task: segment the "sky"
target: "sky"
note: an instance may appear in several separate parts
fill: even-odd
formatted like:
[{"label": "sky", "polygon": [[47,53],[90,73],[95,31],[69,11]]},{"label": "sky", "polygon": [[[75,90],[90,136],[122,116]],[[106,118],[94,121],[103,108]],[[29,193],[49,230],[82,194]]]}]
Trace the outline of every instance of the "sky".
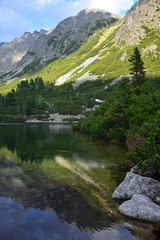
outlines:
[{"label": "sky", "polygon": [[123,14],[138,0],[0,0],[0,42],[7,42],[11,41],[15,38],[20,37],[26,32],[32,32],[35,30],[39,31],[41,29],[49,30],[55,28],[59,22],[63,20],[68,17],[76,15],[80,11],[85,8],[89,8],[90,9],[94,8],[103,9],[114,13]]}]

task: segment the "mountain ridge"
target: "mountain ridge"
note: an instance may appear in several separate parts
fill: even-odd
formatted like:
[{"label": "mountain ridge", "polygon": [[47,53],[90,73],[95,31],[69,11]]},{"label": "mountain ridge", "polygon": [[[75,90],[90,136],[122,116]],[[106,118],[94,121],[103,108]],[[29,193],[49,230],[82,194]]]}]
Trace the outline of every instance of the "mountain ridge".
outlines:
[{"label": "mountain ridge", "polygon": [[[23,79],[28,79],[35,78],[38,76],[43,78],[45,82],[52,82],[56,84],[60,84],[72,81],[75,86],[88,80],[102,80],[106,81],[106,88],[112,84],[114,84],[121,80],[123,76],[129,75],[129,59],[133,51],[134,46],[137,46],[140,50],[147,72],[147,77],[156,77],[160,76],[160,71],[159,67],[160,61],[160,45],[159,41],[160,35],[158,30],[159,24],[157,26],[157,22],[160,17],[160,4],[155,0],[144,1],[146,0],[140,0],[127,12],[126,16],[107,27],[102,25],[98,30],[95,30],[93,34],[89,36],[88,40],[83,43],[78,49],[67,55],[63,55],[58,59],[52,58],[48,60],[50,61],[46,66],[45,61],[39,60],[43,64],[39,67],[35,67],[32,71],[25,72],[21,77],[10,83],[0,86],[0,91],[4,93],[13,88],[16,88],[17,83]],[[143,21],[141,21],[140,10],[141,12],[143,8]],[[86,14],[87,10],[81,10],[80,15]],[[62,22],[58,27],[63,27],[63,20]],[[134,26],[134,31],[129,30]],[[74,21],[71,17],[68,21]],[[146,12],[148,8],[149,10],[148,15]],[[136,19],[137,17],[137,21],[132,21]],[[149,21],[150,18],[154,20]]]},{"label": "mountain ridge", "polygon": [[[0,55],[2,59],[0,65],[0,69],[1,75],[11,71],[16,71],[16,74],[22,72],[25,66],[33,62],[38,60],[42,63],[51,58],[60,58],[71,53],[80,47],[84,42],[88,40],[90,35],[98,28],[102,26],[100,25],[106,26],[111,24],[118,20],[117,16],[105,11],[99,10],[89,10],[85,9],[81,11],[75,16],[70,17],[62,21],[58,24],[56,28],[47,32],[44,29],[39,32],[35,31],[31,34],[32,33],[25,33],[21,38],[15,39],[12,42],[4,44],[0,51]],[[22,47],[21,41],[24,45]],[[16,57],[14,56],[16,52]]]}]

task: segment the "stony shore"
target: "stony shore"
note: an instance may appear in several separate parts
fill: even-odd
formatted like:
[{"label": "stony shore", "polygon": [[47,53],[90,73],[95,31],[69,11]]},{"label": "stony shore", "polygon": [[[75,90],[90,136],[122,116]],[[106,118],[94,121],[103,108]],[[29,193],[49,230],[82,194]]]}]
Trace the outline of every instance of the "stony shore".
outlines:
[{"label": "stony shore", "polygon": [[50,117],[46,120],[41,120],[35,119],[37,118],[27,120],[26,123],[66,123],[70,122],[69,119],[75,119],[75,121],[83,117],[85,117],[85,116],[80,114],[78,115],[64,115],[57,113],[53,113],[55,114],[50,114]]},{"label": "stony shore", "polygon": [[112,197],[114,200],[123,201],[123,202],[118,208],[119,211],[122,215],[136,219],[145,221],[154,222],[160,221],[160,182],[149,177],[144,177],[139,175],[132,172],[128,172],[123,182],[117,187],[113,193]]}]

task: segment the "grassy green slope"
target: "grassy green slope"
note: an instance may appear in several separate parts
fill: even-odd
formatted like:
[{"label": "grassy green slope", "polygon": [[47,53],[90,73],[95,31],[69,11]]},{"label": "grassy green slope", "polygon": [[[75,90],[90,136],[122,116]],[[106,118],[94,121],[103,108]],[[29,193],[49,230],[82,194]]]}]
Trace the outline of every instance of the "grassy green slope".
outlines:
[{"label": "grassy green slope", "polygon": [[19,78],[7,84],[1,84],[0,87],[0,91],[1,93],[5,93],[9,91],[13,88],[16,88],[18,82],[19,82],[23,79],[29,79],[37,77],[37,76],[42,77],[45,82],[49,81],[50,82],[54,81],[61,76],[74,69],[84,62],[87,59],[96,55],[96,51],[92,49],[98,42],[100,38],[101,34],[101,31],[97,31],[89,40],[81,46],[79,50],[72,54],[64,58],[58,60],[48,65],[49,66],[42,67],[33,72],[26,74],[25,74]]},{"label": "grassy green slope", "polygon": [[[111,27],[107,29],[103,28],[99,30],[85,43],[80,47],[78,51],[64,58],[58,60],[48,65],[49,66],[42,67],[33,72],[26,74],[19,78],[7,84],[0,85],[0,92],[4,94],[17,86],[17,83],[23,79],[29,79],[34,78],[38,76],[43,78],[44,82],[55,82],[61,76],[71,71],[73,71],[68,80],[69,81],[74,81],[89,71],[89,75],[97,75],[98,79],[102,80],[107,80],[108,83],[117,78],[121,75],[129,75],[129,64],[128,60],[133,51],[134,46],[127,46],[123,41],[120,46],[117,46],[115,39],[116,34],[120,26],[121,25],[117,25]],[[160,77],[160,71],[159,67],[160,63],[160,47],[159,34],[158,30],[146,29],[146,37],[137,45],[141,52],[144,63],[147,70],[147,77]],[[82,68],[76,69],[89,58],[93,57],[99,55],[97,59],[87,66]]]}]

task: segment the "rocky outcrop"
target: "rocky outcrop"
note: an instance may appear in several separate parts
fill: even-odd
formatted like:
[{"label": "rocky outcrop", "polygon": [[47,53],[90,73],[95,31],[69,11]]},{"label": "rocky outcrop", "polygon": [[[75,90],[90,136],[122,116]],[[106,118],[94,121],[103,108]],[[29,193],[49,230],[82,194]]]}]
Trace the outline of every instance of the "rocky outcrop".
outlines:
[{"label": "rocky outcrop", "polygon": [[144,177],[137,174],[131,173],[133,172],[128,172],[124,180],[115,190],[112,196],[114,198],[112,199],[117,199],[121,200],[122,199],[124,200],[132,198],[133,195],[136,194],[141,194],[146,196],[152,199],[158,200],[158,197],[160,193],[160,183],[157,181],[149,177]]},{"label": "rocky outcrop", "polygon": [[116,40],[118,45],[124,45],[124,41],[127,45],[132,45],[139,44],[142,39],[146,36],[151,29],[158,29],[159,27],[159,13],[160,5],[159,1],[155,0],[140,0],[135,3],[135,4],[127,13],[123,20],[122,24],[118,32],[117,31]]},{"label": "rocky outcrop", "polygon": [[133,195],[132,199],[124,202],[124,203],[120,205],[118,209],[122,215],[126,215],[125,216],[134,218],[139,220],[143,220],[147,221],[152,222],[160,221],[160,206],[156,204],[149,198],[143,195],[139,194],[134,194],[136,195]]},{"label": "rocky outcrop", "polygon": [[[128,172],[124,180],[115,190],[112,196],[113,199],[118,200],[123,200],[124,202],[120,205],[118,209],[122,215],[133,218],[141,220],[149,221],[151,222],[160,221],[160,183],[157,181],[149,177],[144,177],[139,175],[132,172]],[[132,199],[127,201],[124,201],[128,199]]]},{"label": "rocky outcrop", "polygon": [[[47,32],[43,30],[39,31],[41,32],[34,31],[33,33],[26,32],[21,38],[17,38],[15,39],[11,42],[4,43],[0,48],[0,54],[1,58],[0,65],[0,72],[4,73],[2,74],[8,73],[12,71],[15,71],[18,66],[19,63],[26,54],[29,54],[32,58],[33,60],[33,52],[29,51],[29,49],[34,48],[39,37],[45,34]],[[26,65],[22,65],[21,68],[22,68]]]}]

